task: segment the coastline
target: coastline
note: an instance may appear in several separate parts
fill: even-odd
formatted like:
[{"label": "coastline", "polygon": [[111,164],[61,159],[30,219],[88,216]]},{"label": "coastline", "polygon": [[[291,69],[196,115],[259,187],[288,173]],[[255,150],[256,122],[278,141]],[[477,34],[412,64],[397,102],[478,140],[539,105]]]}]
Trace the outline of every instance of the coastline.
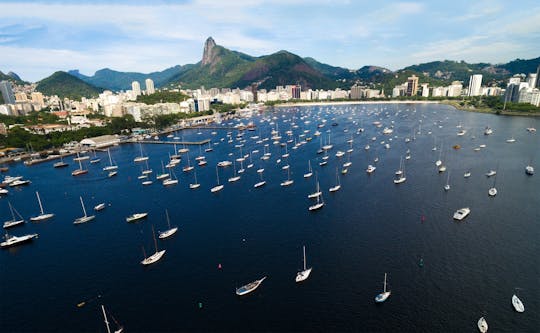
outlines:
[{"label": "coastline", "polygon": [[540,117],[540,113],[532,112],[504,111],[499,111],[489,108],[471,108],[461,107],[457,102],[449,100],[432,101],[428,100],[423,101],[417,100],[397,100],[375,101],[362,101],[353,100],[349,101],[317,101],[309,102],[289,103],[277,104],[272,106],[277,108],[282,107],[307,106],[319,106],[342,105],[376,104],[443,104],[451,106],[458,110],[468,112],[482,113],[498,115],[511,116]]}]

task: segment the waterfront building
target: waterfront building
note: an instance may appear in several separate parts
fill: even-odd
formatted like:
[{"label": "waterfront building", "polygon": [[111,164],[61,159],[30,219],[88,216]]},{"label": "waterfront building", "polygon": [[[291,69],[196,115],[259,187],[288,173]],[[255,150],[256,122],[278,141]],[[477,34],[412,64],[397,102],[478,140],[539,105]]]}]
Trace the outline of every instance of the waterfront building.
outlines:
[{"label": "waterfront building", "polygon": [[458,97],[462,95],[463,87],[462,83],[459,81],[453,81],[451,85],[447,87],[447,89],[446,96],[451,97]]},{"label": "waterfront building", "polygon": [[300,85],[295,85],[291,86],[291,94],[290,94],[292,99],[300,99],[301,87]]},{"label": "waterfront building", "polygon": [[414,75],[410,76],[412,77],[408,77],[407,82],[406,96],[416,96],[418,88],[418,77]]},{"label": "waterfront building", "polygon": [[482,74],[477,74],[470,76],[469,84],[467,94],[467,96],[478,96],[481,94]]},{"label": "waterfront building", "polygon": [[364,89],[360,86],[356,84],[351,87],[350,96],[351,99],[356,99],[354,100],[360,99],[364,97]]},{"label": "waterfront building", "polygon": [[2,95],[5,104],[15,104],[16,100],[13,92],[11,83],[9,81],[5,80],[0,82],[0,91]]},{"label": "waterfront building", "polygon": [[155,92],[154,83],[152,79],[148,78],[145,81],[146,90],[146,94],[148,95],[156,93]]},{"label": "waterfront building", "polygon": [[422,91],[421,96],[424,97],[429,97],[429,84],[427,83],[425,83],[421,85],[422,89]]},{"label": "waterfront building", "polygon": [[528,84],[531,89],[535,88],[537,84],[538,77],[536,73],[530,73],[527,82]]}]

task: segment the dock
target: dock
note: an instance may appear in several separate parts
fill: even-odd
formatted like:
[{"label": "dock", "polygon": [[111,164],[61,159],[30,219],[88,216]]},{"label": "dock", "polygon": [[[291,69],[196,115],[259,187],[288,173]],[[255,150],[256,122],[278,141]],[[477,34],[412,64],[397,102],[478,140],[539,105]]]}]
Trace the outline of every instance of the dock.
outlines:
[{"label": "dock", "polygon": [[180,145],[203,145],[208,143],[212,141],[209,139],[204,139],[206,140],[198,141],[171,141],[151,140],[144,140],[132,141],[132,143],[151,144],[166,144],[175,145],[173,144]]}]

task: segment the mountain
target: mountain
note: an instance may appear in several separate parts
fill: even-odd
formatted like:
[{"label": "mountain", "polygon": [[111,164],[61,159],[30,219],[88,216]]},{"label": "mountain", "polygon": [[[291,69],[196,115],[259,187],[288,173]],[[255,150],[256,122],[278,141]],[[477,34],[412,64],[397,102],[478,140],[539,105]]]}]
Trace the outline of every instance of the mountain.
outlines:
[{"label": "mountain", "polygon": [[257,82],[260,89],[273,89],[276,85],[299,84],[304,88],[334,88],[338,85],[334,81],[315,69],[302,58],[287,51],[281,51],[267,56],[253,57],[243,53],[231,50],[216,44],[211,36],[205,41],[202,60],[183,73],[172,78],[170,83],[179,83],[188,88],[195,88],[203,85],[209,87],[236,87],[243,88]]},{"label": "mountain", "polygon": [[87,76],[82,74],[77,70],[70,70],[68,73],[94,86],[101,87],[114,91],[125,90],[131,89],[131,84],[133,81],[137,81],[141,84],[141,88],[145,89],[145,81],[148,77],[153,80],[156,87],[160,87],[167,83],[175,76],[190,68],[190,65],[182,66],[178,65],[161,71],[149,73],[148,74],[133,72],[120,72],[107,68],[96,71],[93,76]]},{"label": "mountain", "polygon": [[73,99],[79,100],[83,97],[95,97],[104,90],[93,86],[74,76],[62,71],[58,71],[50,76],[38,82],[37,83],[36,90],[46,95],[57,95],[61,98],[67,97]]},{"label": "mountain", "polygon": [[16,73],[12,72],[11,71],[6,74],[4,74],[1,70],[0,73],[0,81],[7,80],[13,83],[23,85],[27,83],[21,79]]}]

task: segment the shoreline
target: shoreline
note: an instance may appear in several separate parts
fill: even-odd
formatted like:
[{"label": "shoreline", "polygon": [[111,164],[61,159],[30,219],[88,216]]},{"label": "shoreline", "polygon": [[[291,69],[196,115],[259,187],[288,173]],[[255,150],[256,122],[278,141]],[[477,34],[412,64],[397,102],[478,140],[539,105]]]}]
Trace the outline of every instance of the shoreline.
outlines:
[{"label": "shoreline", "polygon": [[416,100],[396,100],[374,101],[362,101],[353,100],[349,101],[319,101],[309,102],[289,103],[277,104],[269,107],[274,107],[278,108],[283,107],[306,106],[318,106],[341,105],[379,104],[442,104],[451,106],[458,110],[468,112],[483,113],[488,114],[510,116],[540,117],[540,112],[529,112],[507,111],[501,111],[497,114],[497,110],[486,108],[482,108],[474,109],[461,107],[458,103],[450,100],[433,101],[429,100],[422,101]]}]

